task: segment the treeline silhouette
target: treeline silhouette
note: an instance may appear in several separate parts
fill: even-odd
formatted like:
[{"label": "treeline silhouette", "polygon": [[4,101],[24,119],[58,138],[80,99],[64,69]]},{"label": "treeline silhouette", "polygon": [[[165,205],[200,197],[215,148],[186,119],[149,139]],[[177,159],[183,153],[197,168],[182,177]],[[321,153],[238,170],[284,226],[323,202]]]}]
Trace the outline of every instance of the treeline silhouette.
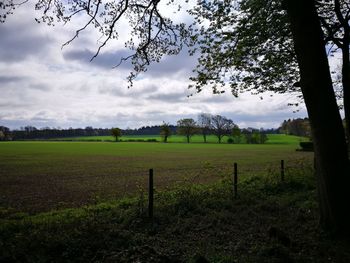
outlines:
[{"label": "treeline silhouette", "polygon": [[[111,136],[111,128],[94,128],[90,126],[83,128],[73,128],[65,129],[51,128],[47,127],[39,129],[33,126],[29,126],[23,127],[18,130],[11,130],[7,127],[3,126],[0,126],[0,140],[16,140],[39,139],[43,139],[66,138],[70,137],[91,136]],[[140,128],[134,129],[126,129],[122,130],[122,135],[156,135],[160,134],[160,124],[155,126],[144,126]],[[171,130],[175,135],[177,127],[173,125],[169,125]]]}]

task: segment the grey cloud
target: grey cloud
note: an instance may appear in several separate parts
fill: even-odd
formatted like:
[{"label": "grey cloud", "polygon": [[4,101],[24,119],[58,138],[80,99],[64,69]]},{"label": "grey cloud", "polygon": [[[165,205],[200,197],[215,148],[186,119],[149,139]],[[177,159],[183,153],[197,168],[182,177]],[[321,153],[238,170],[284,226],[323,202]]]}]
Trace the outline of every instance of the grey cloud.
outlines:
[{"label": "grey cloud", "polygon": [[153,93],[158,91],[160,89],[155,85],[152,84],[141,88],[140,91],[141,92],[146,94],[149,93]]},{"label": "grey cloud", "polygon": [[[86,49],[82,50],[65,51],[63,54],[64,59],[68,61],[76,61],[85,64],[90,63],[91,65],[106,69],[111,69],[119,64],[121,58],[126,57],[131,53],[126,50],[119,50],[115,52],[102,52],[95,58],[90,62],[96,52]],[[128,61],[124,61],[117,69],[126,69],[131,70],[131,63]]]},{"label": "grey cloud", "polygon": [[227,96],[219,95],[212,95],[212,96],[201,100],[202,102],[207,103],[224,103],[233,101],[233,97],[231,94],[231,97],[230,97],[226,95]]},{"label": "grey cloud", "polygon": [[21,81],[25,79],[24,77],[10,76],[0,76],[0,83],[3,84],[7,84],[9,83]]},{"label": "grey cloud", "polygon": [[[26,107],[31,106],[31,104],[23,102],[0,102],[0,108],[6,109],[23,108],[28,108]],[[1,115],[0,117],[1,119]]]},{"label": "grey cloud", "polygon": [[280,123],[282,123],[284,119],[293,118],[303,118],[308,115],[303,111],[292,115],[291,110],[290,112],[285,110],[283,111],[270,111],[265,113],[261,111],[261,114],[257,115],[248,114],[239,112],[224,112],[219,115],[222,115],[232,119],[235,123],[245,123],[246,125],[244,126],[250,126],[255,128],[259,128],[261,127],[257,127],[256,123],[261,123],[266,128],[276,128],[278,127]]},{"label": "grey cloud", "polygon": [[181,92],[171,92],[173,93],[161,94],[156,94],[148,96],[147,99],[154,100],[156,100],[166,102],[179,102],[184,101],[187,97],[187,95],[185,93]]},{"label": "grey cloud", "polygon": [[99,87],[98,88],[98,92],[101,94],[105,94],[114,96],[119,97],[127,97],[130,96],[126,93],[128,92],[123,91],[122,88],[115,87],[101,86]]},{"label": "grey cloud", "polygon": [[178,73],[183,72],[188,77],[194,68],[195,68],[197,61],[196,57],[192,56],[189,56],[187,50],[183,50],[177,55],[170,56],[166,56],[158,63],[154,63],[150,65],[149,70],[144,74],[149,74],[153,77],[167,77],[171,78],[178,74]]},{"label": "grey cloud", "polygon": [[50,87],[44,84],[31,84],[27,86],[31,89],[43,91],[50,91],[51,89]]},{"label": "grey cloud", "polygon": [[142,87],[138,89],[134,88],[126,89],[125,87],[121,88],[116,86],[112,84],[108,84],[107,86],[100,86],[97,91],[101,94],[106,94],[118,97],[138,97],[149,94],[150,93],[154,93],[158,91],[158,87],[154,85],[150,85]]},{"label": "grey cloud", "polygon": [[0,25],[0,33],[1,37],[0,42],[0,55],[2,62],[17,62],[25,59],[29,56],[33,55],[38,56],[44,56],[51,42],[51,38],[46,37],[41,35],[34,31],[35,27],[33,24],[29,24],[22,22],[20,23],[5,23],[4,25]]},{"label": "grey cloud", "polygon": [[[184,74],[188,75],[196,65],[196,58],[192,56],[189,56],[186,50],[177,55],[171,56],[164,56],[162,60],[158,63],[154,62],[148,67],[147,72],[143,73],[144,76],[159,77],[169,77],[167,78],[177,77],[179,76],[175,76],[180,72],[184,72]],[[114,52],[102,52],[95,58],[90,62],[91,58],[95,55],[95,52],[87,49],[83,50],[79,50],[67,51],[63,53],[64,59],[70,61],[76,61],[82,64],[91,63],[91,65],[106,69],[111,69],[118,65],[121,59],[121,58],[125,58],[132,54],[133,52],[125,49],[117,50]],[[115,70],[125,70],[129,71],[133,69],[130,59],[122,62]]]},{"label": "grey cloud", "polygon": [[46,125],[48,123],[54,123],[56,120],[54,118],[44,117],[34,117],[30,119],[30,122],[39,124],[39,122],[42,126],[42,124]]},{"label": "grey cloud", "polygon": [[0,88],[3,88],[7,86],[5,85],[9,85],[6,87],[11,87],[14,91],[14,89],[19,91],[22,93],[24,88],[25,89],[31,89],[33,90],[48,91],[52,89],[49,86],[42,83],[36,83],[36,80],[28,77],[20,76],[0,76],[0,84],[4,84],[0,86]]}]

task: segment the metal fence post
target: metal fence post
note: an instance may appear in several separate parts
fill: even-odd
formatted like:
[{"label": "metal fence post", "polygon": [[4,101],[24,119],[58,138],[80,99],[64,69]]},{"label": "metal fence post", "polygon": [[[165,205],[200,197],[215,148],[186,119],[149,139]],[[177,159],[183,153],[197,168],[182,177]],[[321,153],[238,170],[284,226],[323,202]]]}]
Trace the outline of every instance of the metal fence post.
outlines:
[{"label": "metal fence post", "polygon": [[150,169],[149,172],[149,196],[148,194],[149,200],[148,208],[149,218],[152,219],[153,219],[153,197],[154,193],[153,182],[153,169]]},{"label": "metal fence post", "polygon": [[281,160],[281,181],[283,182],[284,181],[285,171],[284,164],[284,160]]},{"label": "metal fence post", "polygon": [[238,174],[237,163],[234,163],[234,181],[233,185],[234,189],[233,188],[234,192],[234,198],[237,199],[238,195],[237,191],[238,179]]}]

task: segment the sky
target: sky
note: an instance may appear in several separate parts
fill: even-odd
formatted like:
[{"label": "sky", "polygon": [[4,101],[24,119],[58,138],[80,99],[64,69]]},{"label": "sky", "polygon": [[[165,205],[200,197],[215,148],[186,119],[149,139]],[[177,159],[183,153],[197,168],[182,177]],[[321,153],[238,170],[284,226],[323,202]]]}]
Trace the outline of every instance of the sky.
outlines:
[{"label": "sky", "polygon": [[[180,118],[196,118],[201,113],[219,114],[231,119],[241,127],[268,128],[276,128],[286,119],[304,117],[308,116],[303,105],[297,108],[288,106],[288,102],[296,102],[296,97],[292,94],[264,94],[262,101],[259,96],[245,93],[236,98],[229,91],[219,95],[213,95],[209,87],[198,94],[188,88],[192,71],[196,64],[196,59],[183,52],[176,56],[164,57],[161,62],[152,66],[135,80],[133,88],[128,89],[126,79],[131,69],[128,63],[122,64],[119,68],[114,68],[122,56],[130,52],[124,49],[123,39],[128,36],[127,27],[121,25],[120,34],[121,40],[112,42],[102,50],[99,56],[90,63],[91,56],[97,51],[99,34],[93,29],[87,29],[74,41],[62,49],[62,45],[74,36],[75,31],[83,21],[79,17],[66,25],[57,24],[53,27],[35,22],[34,18],[41,16],[28,4],[22,6],[0,26],[0,125],[15,129],[29,125],[39,128],[47,127],[74,128],[90,126],[98,128],[137,128],[142,126],[159,125],[164,121],[174,125]],[[185,19],[179,14],[176,19]]]}]

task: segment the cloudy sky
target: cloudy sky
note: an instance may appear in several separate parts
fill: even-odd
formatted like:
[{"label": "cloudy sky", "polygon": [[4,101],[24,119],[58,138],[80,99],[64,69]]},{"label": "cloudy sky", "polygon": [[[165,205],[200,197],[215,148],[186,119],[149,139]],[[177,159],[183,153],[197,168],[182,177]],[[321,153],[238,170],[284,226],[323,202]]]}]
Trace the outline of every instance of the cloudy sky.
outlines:
[{"label": "cloudy sky", "polygon": [[[39,16],[30,5],[24,5],[4,23],[0,25],[0,124],[14,129],[24,126],[73,128],[89,126],[98,127],[107,127],[136,128],[141,126],[161,124],[163,121],[175,124],[179,118],[196,118],[199,113],[219,114],[230,118],[241,127],[271,128],[277,127],[284,119],[306,117],[306,110],[301,106],[296,114],[292,112],[296,109],[286,104],[296,101],[292,94],[271,96],[267,93],[262,101],[259,96],[241,94],[239,98],[234,98],[229,92],[219,95],[213,95],[210,89],[205,89],[202,93],[187,97],[195,91],[188,90],[190,72],[196,64],[195,59],[184,52],[177,56],[164,58],[159,64],[154,65],[137,79],[131,89],[127,88],[126,78],[130,70],[129,63],[113,68],[128,51],[123,49],[124,42],[114,42],[107,46],[94,61],[88,62],[97,49],[99,34],[92,29],[86,30],[79,38],[61,50],[61,45],[71,38],[79,27],[79,19],[65,26],[58,24],[54,27],[36,23],[34,17]],[[129,33],[121,30],[121,38]]]}]

